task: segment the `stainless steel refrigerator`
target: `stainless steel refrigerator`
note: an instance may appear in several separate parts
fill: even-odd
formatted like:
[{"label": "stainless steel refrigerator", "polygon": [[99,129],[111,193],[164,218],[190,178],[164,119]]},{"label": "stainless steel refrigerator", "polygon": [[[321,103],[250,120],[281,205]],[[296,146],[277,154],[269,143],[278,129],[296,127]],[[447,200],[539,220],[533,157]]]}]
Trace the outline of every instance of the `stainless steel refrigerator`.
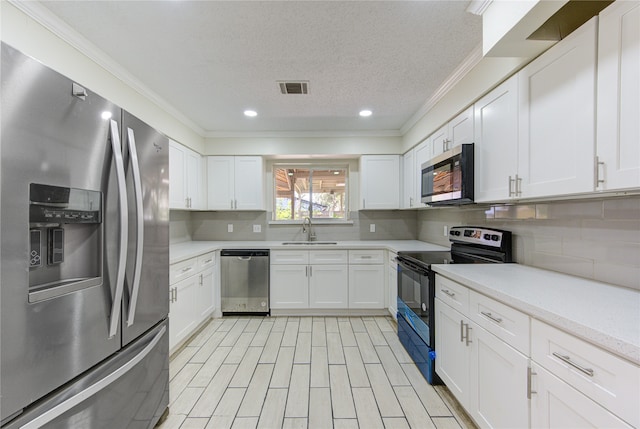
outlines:
[{"label": "stainless steel refrigerator", "polygon": [[0,422],[1,428],[148,428],[154,426],[168,406],[168,234],[168,139],[116,105],[3,43],[1,69],[1,87],[0,241],[1,245],[0,274]]}]

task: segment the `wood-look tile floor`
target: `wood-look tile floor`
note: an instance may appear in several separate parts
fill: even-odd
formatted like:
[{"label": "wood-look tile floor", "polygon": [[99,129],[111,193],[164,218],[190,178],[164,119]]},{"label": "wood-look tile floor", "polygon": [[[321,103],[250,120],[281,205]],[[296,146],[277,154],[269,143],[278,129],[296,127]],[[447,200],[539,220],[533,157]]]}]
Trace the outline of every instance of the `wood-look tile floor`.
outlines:
[{"label": "wood-look tile floor", "polygon": [[211,320],[186,346],[172,357],[170,364],[170,414],[160,429],[245,428],[279,429],[284,428],[334,429],[349,428],[371,429],[378,428],[429,428],[446,429],[475,427],[464,414],[458,411],[446,388],[429,386],[399,342],[394,322],[388,317],[225,317]]}]

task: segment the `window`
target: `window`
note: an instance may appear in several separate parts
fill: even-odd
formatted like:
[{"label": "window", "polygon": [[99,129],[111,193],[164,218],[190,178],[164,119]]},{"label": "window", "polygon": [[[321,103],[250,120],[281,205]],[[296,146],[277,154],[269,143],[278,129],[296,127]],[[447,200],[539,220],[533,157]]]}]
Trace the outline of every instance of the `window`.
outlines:
[{"label": "window", "polygon": [[274,214],[274,220],[299,220],[309,217],[315,219],[347,219],[347,177],[348,167],[331,168],[323,166],[318,167],[283,165],[274,165],[274,193],[275,197]]}]

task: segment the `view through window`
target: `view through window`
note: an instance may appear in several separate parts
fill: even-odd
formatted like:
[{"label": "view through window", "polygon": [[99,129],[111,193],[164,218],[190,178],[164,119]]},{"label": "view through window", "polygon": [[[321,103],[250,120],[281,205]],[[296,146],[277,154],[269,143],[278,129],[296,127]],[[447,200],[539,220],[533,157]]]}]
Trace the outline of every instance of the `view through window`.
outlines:
[{"label": "view through window", "polygon": [[347,219],[347,168],[310,167],[280,166],[274,165],[275,193],[275,207],[274,214],[275,220],[296,220],[308,217],[315,219]]}]

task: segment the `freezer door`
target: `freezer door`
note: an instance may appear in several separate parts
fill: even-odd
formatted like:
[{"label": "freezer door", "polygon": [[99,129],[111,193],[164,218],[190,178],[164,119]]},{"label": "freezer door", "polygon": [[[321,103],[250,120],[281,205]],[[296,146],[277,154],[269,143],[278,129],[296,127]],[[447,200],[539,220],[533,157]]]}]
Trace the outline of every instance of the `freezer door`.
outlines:
[{"label": "freezer door", "polygon": [[[120,302],[115,306],[121,227],[118,214],[121,208],[113,147],[115,130],[120,129],[121,110],[117,106],[87,90],[81,89],[67,78],[47,68],[3,43],[1,66],[2,87],[1,96],[1,215],[0,323],[2,327],[0,350],[0,368],[1,390],[0,421],[4,422],[30,404],[92,367],[120,349]],[[56,189],[71,188],[89,191],[76,195],[101,195],[102,220],[91,224],[71,223],[59,219],[34,224],[30,222],[30,207],[43,207],[29,202],[34,197],[30,184],[50,185]],[[64,207],[63,198],[44,206],[53,211]],[[116,328],[110,336],[110,325],[114,319]],[[53,258],[43,257],[46,251],[55,253]],[[31,257],[37,251],[43,252],[40,258]]]},{"label": "freezer door", "polygon": [[123,112],[122,136],[126,174],[129,215],[129,236],[122,317],[123,344],[127,344],[167,317],[169,309],[168,295],[169,261],[168,156],[168,138],[127,112]]},{"label": "freezer door", "polygon": [[168,406],[169,394],[168,326],[166,321],[70,385],[38,404],[32,409],[1,429],[33,429],[43,427],[50,429],[146,429],[154,427]]}]

